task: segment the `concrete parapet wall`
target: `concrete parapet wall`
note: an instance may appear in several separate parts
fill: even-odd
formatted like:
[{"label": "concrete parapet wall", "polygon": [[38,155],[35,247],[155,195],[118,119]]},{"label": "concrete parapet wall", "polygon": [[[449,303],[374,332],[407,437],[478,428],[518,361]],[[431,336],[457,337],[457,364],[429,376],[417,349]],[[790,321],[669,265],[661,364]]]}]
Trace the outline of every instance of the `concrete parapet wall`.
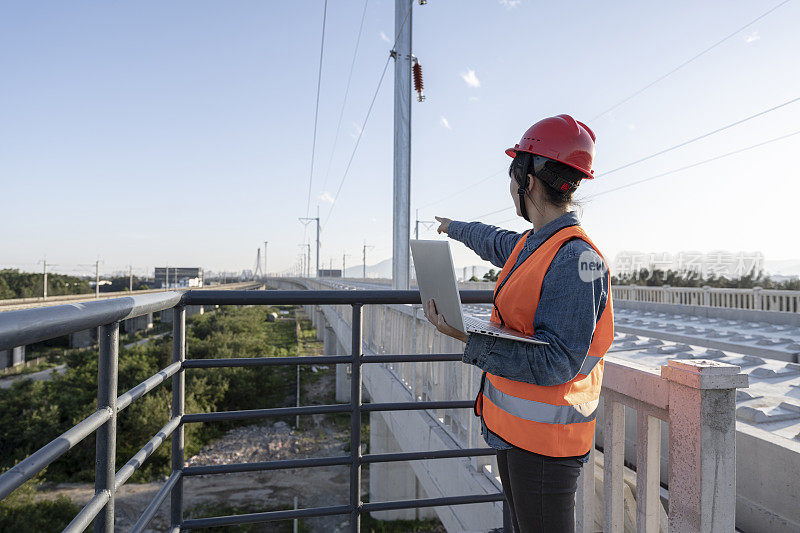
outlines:
[{"label": "concrete parapet wall", "polygon": [[689,316],[696,316],[704,318],[717,318],[755,322],[766,322],[771,324],[792,325],[800,327],[800,313],[791,313],[745,309],[698,306],[692,305],[668,304],[653,302],[622,300],[614,300],[614,307],[620,309],[630,309],[634,310],[681,314]]},{"label": "concrete parapet wall", "polygon": [[[382,496],[393,497],[402,493],[409,497],[414,493],[434,498],[470,494],[495,494],[498,489],[485,474],[476,470],[469,458],[409,461],[401,464],[412,469],[419,483],[419,492],[411,483],[408,476],[400,476],[398,487],[392,487],[396,482],[394,478],[385,478],[381,480],[373,469],[377,464],[371,465],[370,488]],[[426,411],[397,411],[384,418],[387,428],[401,451],[417,451],[461,448],[439,421]],[[502,526],[502,507],[500,502],[435,508],[436,513],[448,531],[486,531]],[[365,385],[373,393],[374,402],[388,402],[411,401],[410,391],[383,365],[370,364],[364,366],[363,374]],[[383,499],[371,495],[371,501],[382,501]]]}]

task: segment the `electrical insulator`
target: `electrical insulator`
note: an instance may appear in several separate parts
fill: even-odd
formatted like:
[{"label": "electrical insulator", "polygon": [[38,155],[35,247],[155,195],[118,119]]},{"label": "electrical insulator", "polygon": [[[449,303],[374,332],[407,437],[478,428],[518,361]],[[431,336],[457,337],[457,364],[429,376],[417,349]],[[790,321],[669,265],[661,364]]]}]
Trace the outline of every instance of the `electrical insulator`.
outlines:
[{"label": "electrical insulator", "polygon": [[419,5],[425,5],[427,4],[427,0],[419,0]]},{"label": "electrical insulator", "polygon": [[413,72],[414,89],[418,94],[418,101],[420,102],[424,101],[423,88],[422,72],[422,68],[417,59],[414,57],[414,63],[412,68]]}]

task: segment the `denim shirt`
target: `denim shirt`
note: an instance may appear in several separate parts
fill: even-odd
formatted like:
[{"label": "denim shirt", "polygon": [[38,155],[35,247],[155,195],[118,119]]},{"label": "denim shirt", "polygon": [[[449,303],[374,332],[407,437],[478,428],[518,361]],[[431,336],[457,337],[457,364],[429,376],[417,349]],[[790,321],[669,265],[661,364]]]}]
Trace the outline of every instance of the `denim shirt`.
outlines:
[{"label": "denim shirt", "polygon": [[[603,264],[603,260],[588,243],[576,237],[563,244],[554,257],[543,279],[539,304],[533,319],[534,337],[549,343],[542,345],[477,334],[469,334],[462,360],[492,374],[518,381],[545,386],[552,386],[568,382],[576,376],[588,352],[596,324],[605,306],[610,288],[610,275],[606,264],[604,274],[590,281],[582,281],[579,269],[579,259],[584,252],[593,260]],[[448,230],[448,236],[463,243],[495,266],[502,268],[523,234],[517,233],[481,223],[451,221]],[[538,230],[529,232],[515,264],[520,265],[543,243],[558,231],[566,227],[580,224],[576,214],[570,211],[548,223]],[[482,419],[482,434],[488,445],[496,449],[511,449],[511,445],[488,429]],[[588,461],[588,454],[579,458],[584,462]]]}]

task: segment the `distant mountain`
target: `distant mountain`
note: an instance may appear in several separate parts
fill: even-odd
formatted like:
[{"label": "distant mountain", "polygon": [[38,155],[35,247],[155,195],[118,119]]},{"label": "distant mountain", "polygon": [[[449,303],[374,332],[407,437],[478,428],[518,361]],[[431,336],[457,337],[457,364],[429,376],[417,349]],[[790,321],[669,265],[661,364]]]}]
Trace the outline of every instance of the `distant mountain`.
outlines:
[{"label": "distant mountain", "polygon": [[777,275],[782,276],[796,276],[800,275],[800,259],[790,259],[786,260],[764,260],[764,269],[767,274],[775,276]]}]

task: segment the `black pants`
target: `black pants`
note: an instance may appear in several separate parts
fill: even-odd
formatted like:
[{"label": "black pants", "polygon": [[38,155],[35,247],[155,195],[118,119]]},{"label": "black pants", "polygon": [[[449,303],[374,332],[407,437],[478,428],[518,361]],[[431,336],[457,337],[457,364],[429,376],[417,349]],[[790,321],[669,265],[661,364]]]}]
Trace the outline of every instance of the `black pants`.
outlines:
[{"label": "black pants", "polygon": [[497,451],[497,460],[500,477],[508,504],[515,533],[526,533],[541,532],[554,533],[574,531],[574,512],[577,481],[583,464],[577,458],[551,458],[516,448]]}]

